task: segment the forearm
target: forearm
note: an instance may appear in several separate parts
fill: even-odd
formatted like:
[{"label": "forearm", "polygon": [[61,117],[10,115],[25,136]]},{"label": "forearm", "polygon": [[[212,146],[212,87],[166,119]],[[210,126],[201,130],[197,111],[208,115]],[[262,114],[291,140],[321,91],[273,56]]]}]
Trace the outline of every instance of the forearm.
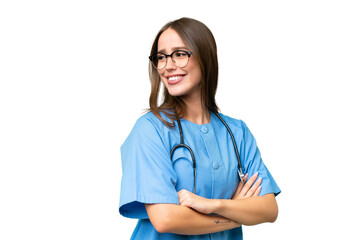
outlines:
[{"label": "forearm", "polygon": [[225,218],[220,216],[202,214],[187,207],[173,204],[154,204],[152,205],[146,205],[146,209],[148,213],[150,220],[158,232],[169,232],[177,234],[188,235],[198,235],[211,233],[223,231],[242,226],[234,221]]},{"label": "forearm", "polygon": [[269,194],[264,196],[259,197],[259,196],[242,199],[234,200],[230,200],[218,199],[214,205],[215,206],[212,212],[232,220],[241,224],[248,225],[253,225],[262,223],[267,222],[273,222],[277,219],[278,209],[277,204],[275,198],[273,194]]}]

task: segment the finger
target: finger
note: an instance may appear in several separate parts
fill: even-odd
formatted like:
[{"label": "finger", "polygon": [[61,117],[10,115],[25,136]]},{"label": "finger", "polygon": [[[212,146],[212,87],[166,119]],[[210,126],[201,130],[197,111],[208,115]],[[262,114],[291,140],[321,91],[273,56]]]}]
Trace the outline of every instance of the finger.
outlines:
[{"label": "finger", "polygon": [[186,192],[188,190],[184,189],[180,189],[182,190],[178,191],[178,194],[182,194]]},{"label": "finger", "polygon": [[248,174],[246,173],[243,179],[243,181],[240,181],[234,194],[235,195],[239,194],[245,183],[248,177]]},{"label": "finger", "polygon": [[182,200],[182,196],[180,192],[178,192],[178,198],[180,204]]},{"label": "finger", "polygon": [[183,197],[187,195],[188,193],[188,191],[184,189],[182,189],[178,192],[178,196],[181,197]]},{"label": "finger", "polygon": [[237,187],[237,188],[233,194],[232,199],[237,199],[241,198],[239,194],[240,194],[240,192],[242,189],[248,177],[248,174],[245,174],[244,178],[243,176],[243,181],[240,181]]},{"label": "finger", "polygon": [[183,199],[178,193],[178,198],[180,206],[181,205],[183,201]]},{"label": "finger", "polygon": [[261,190],[261,186],[259,186],[256,190],[253,196],[259,196]]},{"label": "finger", "polygon": [[247,181],[248,177],[248,173],[247,172],[243,178],[243,181],[240,183],[243,183]]},{"label": "finger", "polygon": [[185,189],[181,189],[183,190],[178,191],[178,195],[179,203],[181,206],[184,201],[184,198],[185,200],[187,194]]},{"label": "finger", "polygon": [[188,206],[189,204],[189,198],[187,196],[183,196],[179,198],[179,205]]},{"label": "finger", "polygon": [[184,200],[184,197],[181,195],[178,196],[179,201],[180,205]]},{"label": "finger", "polygon": [[185,206],[189,206],[187,207],[191,206],[191,203],[197,195],[190,192],[190,191],[183,189],[178,192],[179,204]]},{"label": "finger", "polygon": [[262,179],[260,176],[253,185],[248,191],[245,196],[245,197],[249,197],[253,196],[258,187],[260,186]]},{"label": "finger", "polygon": [[257,178],[258,177],[258,173],[255,173],[255,174],[251,176],[247,182],[245,184],[240,193],[241,196],[245,196],[248,191],[253,184]]}]

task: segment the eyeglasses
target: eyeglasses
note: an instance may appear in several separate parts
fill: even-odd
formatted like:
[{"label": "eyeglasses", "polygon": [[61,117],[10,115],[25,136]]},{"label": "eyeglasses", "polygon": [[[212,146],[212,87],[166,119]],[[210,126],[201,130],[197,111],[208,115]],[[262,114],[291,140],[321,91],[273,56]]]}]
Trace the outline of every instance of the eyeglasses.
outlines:
[{"label": "eyeglasses", "polygon": [[171,57],[171,59],[175,66],[182,68],[186,66],[188,64],[190,56],[191,56],[192,52],[187,51],[183,50],[176,50],[169,55],[159,52],[149,57],[150,60],[155,68],[159,70],[164,69],[167,64],[167,57]]}]

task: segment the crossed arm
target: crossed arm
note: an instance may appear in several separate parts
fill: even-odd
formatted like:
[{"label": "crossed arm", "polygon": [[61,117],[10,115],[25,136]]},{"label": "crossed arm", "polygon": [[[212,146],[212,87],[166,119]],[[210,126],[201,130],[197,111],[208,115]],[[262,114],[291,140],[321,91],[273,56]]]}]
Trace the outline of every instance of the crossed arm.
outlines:
[{"label": "crossed arm", "polygon": [[[238,187],[231,199],[209,199],[201,197],[186,190],[182,190],[178,192],[180,205],[170,204],[146,204],[145,206],[149,217],[156,230],[161,233],[168,232],[186,235],[197,235],[217,232],[231,229],[245,225],[253,225],[265,222],[273,222],[277,219],[278,209],[274,194],[269,194],[262,196],[258,196],[261,189],[261,178],[255,182],[258,174],[254,174],[245,184],[239,183]],[[247,176],[245,176],[244,183],[247,179]]]}]

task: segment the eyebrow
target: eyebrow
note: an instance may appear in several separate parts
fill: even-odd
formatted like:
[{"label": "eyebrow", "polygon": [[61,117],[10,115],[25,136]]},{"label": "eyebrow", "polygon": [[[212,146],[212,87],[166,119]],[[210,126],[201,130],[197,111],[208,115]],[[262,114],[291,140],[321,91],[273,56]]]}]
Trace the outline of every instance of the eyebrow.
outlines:
[{"label": "eyebrow", "polygon": [[[171,48],[172,51],[181,50],[190,50],[188,48],[184,46],[179,46],[181,47],[175,47]],[[158,50],[158,52],[165,52],[165,49],[160,49],[162,50]]]}]

